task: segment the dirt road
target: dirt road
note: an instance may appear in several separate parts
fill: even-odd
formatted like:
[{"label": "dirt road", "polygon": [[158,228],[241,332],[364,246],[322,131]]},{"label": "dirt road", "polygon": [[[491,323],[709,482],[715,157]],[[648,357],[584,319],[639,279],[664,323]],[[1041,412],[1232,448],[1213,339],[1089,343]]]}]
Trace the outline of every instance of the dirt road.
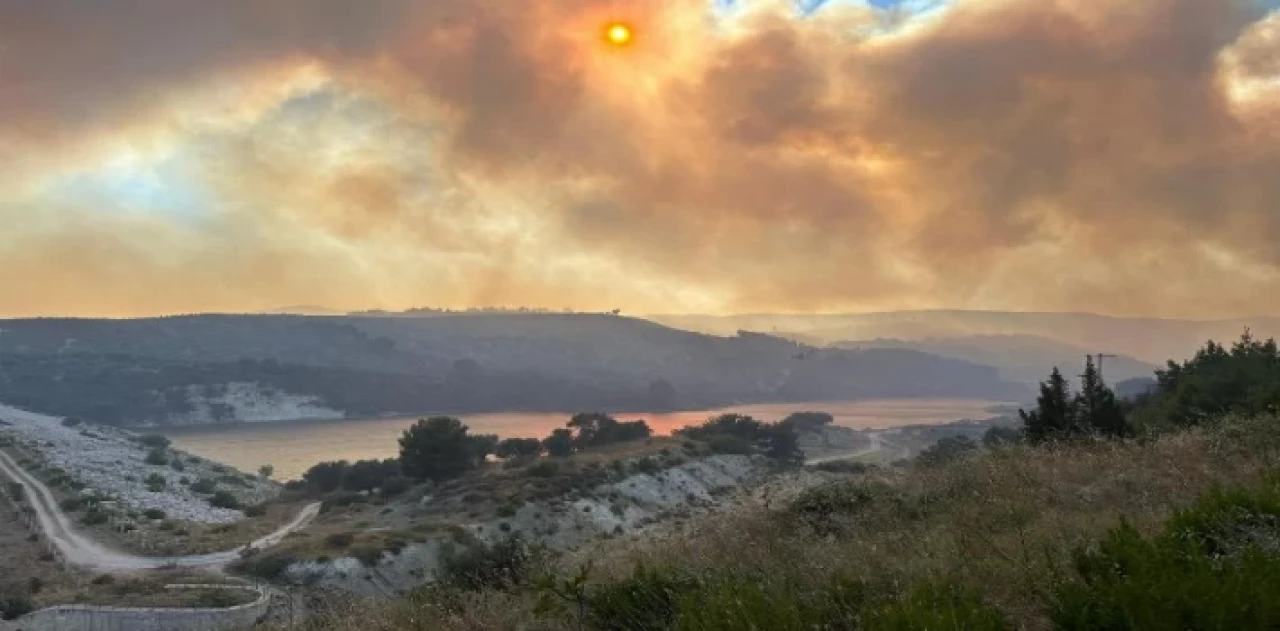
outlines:
[{"label": "dirt road", "polygon": [[[61,509],[51,491],[39,480],[24,470],[7,454],[0,452],[0,472],[24,487],[27,500],[35,510],[41,528],[62,554],[69,565],[97,572],[128,572],[177,566],[181,567],[218,569],[239,557],[241,549],[209,554],[175,557],[147,557],[112,550],[76,531],[71,521]],[[252,548],[259,549],[274,546],[291,533],[306,527],[319,513],[320,503],[313,503],[303,508],[293,520],[275,532],[251,543]]]}]

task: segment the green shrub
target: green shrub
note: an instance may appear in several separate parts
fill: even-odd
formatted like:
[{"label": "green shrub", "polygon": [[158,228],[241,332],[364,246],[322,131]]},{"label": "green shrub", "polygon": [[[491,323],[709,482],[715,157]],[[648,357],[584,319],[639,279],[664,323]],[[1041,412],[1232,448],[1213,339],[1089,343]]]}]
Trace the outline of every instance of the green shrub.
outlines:
[{"label": "green shrub", "polygon": [[150,508],[143,511],[143,516],[151,520],[164,520],[167,516],[164,510],[156,508]]},{"label": "green shrub", "polygon": [[888,504],[896,509],[904,509],[907,503],[906,497],[898,488],[882,483],[870,483],[841,481],[814,487],[801,493],[787,507],[785,515],[802,523],[821,535],[838,534],[846,531],[849,524],[876,503]]},{"label": "green shrub", "polygon": [[248,517],[254,518],[255,517],[261,517],[265,515],[267,511],[266,507],[260,503],[256,505],[248,506],[243,509],[244,514]]},{"label": "green shrub", "polygon": [[1054,595],[1051,617],[1059,629],[1256,629],[1280,627],[1280,560],[1280,499],[1273,488],[1261,491],[1213,491],[1190,509],[1176,514],[1156,536],[1146,538],[1127,522],[1112,530],[1097,548],[1078,550],[1075,555],[1076,579],[1061,583]]},{"label": "green shrub", "polygon": [[107,513],[95,507],[90,509],[84,516],[82,519],[82,524],[89,526],[101,525],[107,523],[109,520]]},{"label": "green shrub", "polygon": [[160,466],[168,464],[169,460],[167,453],[163,448],[155,448],[148,453],[145,459],[145,463],[149,465]]},{"label": "green shrub", "polygon": [[985,603],[976,592],[947,584],[926,584],[915,589],[903,599],[873,607],[863,614],[864,628],[869,631],[911,631],[931,629],[951,629],[969,631],[1002,631],[1014,628],[1006,617],[997,609]]},{"label": "green shrub", "polygon": [[866,464],[861,462],[846,460],[837,460],[820,463],[813,467],[817,470],[832,473],[857,474],[864,474],[871,468]]},{"label": "green shrub", "polygon": [[697,588],[697,582],[691,579],[678,577],[639,565],[633,571],[631,576],[622,581],[602,585],[588,591],[585,601],[588,618],[594,627],[603,630],[658,630],[671,628],[676,618],[677,606],[682,593],[689,593]]},{"label": "green shrub", "polygon": [[204,478],[199,479],[189,487],[192,492],[204,494],[213,494],[216,490],[216,482],[210,479]]},{"label": "green shrub", "polygon": [[70,497],[63,500],[59,503],[60,508],[65,512],[74,512],[80,509],[84,504],[84,500],[79,497]]},{"label": "green shrub", "polygon": [[530,477],[547,478],[554,477],[560,473],[561,467],[559,462],[552,460],[544,460],[529,467],[526,472]]},{"label": "green shrub", "polygon": [[341,532],[343,533],[335,533],[326,537],[326,545],[331,548],[342,549],[349,547],[354,541],[354,535],[351,533]]},{"label": "green shrub", "polygon": [[722,434],[712,436],[708,442],[708,447],[712,453],[730,455],[749,455],[755,452],[751,443],[747,440],[737,436]]},{"label": "green shrub", "polygon": [[170,466],[174,471],[181,472],[185,471],[186,467],[184,463],[179,459],[175,457],[170,463]]},{"label": "green shrub", "polygon": [[661,471],[661,467],[657,461],[654,458],[647,456],[641,458],[634,463],[634,467],[637,472],[650,475],[654,475]]},{"label": "green shrub", "polygon": [[239,509],[240,503],[234,495],[226,491],[217,491],[208,501],[210,505],[216,508],[233,509]]},{"label": "green shrub", "polygon": [[376,567],[384,556],[384,550],[369,546],[365,546],[351,550],[351,556],[359,560],[362,565],[369,568]]},{"label": "green shrub", "polygon": [[233,562],[230,567],[234,572],[270,581],[280,579],[291,565],[299,561],[296,557],[278,554],[254,554]]},{"label": "green shrub", "polygon": [[35,607],[33,601],[27,596],[23,594],[9,594],[5,595],[0,595],[0,619],[9,620],[13,620],[32,612]]},{"label": "green shrub", "polygon": [[501,589],[526,585],[532,581],[541,557],[540,550],[533,548],[516,535],[493,544],[478,542],[465,546],[448,545],[442,550],[437,580],[444,585],[464,590],[477,591],[488,589]]},{"label": "green shrub", "polygon": [[73,428],[79,426],[84,422],[82,420],[76,417],[67,417],[62,420],[61,424],[66,427]]},{"label": "green shrub", "polygon": [[509,518],[513,517],[517,514],[519,507],[513,504],[504,504],[497,509],[497,516],[503,518]]},{"label": "green shrub", "polygon": [[149,491],[154,492],[160,492],[164,490],[168,481],[161,475],[153,473],[146,478],[145,482],[147,485]]},{"label": "green shrub", "polygon": [[145,446],[161,450],[166,449],[171,445],[171,441],[165,436],[157,434],[140,435],[137,439],[138,442]]},{"label": "green shrub", "polygon": [[21,483],[12,482],[7,485],[7,492],[9,497],[16,502],[19,502],[23,500],[25,496],[25,488]]},{"label": "green shrub", "polygon": [[196,608],[219,609],[226,609],[242,604],[244,601],[243,597],[235,591],[224,589],[213,589],[209,590],[204,590],[198,593],[191,606]]}]

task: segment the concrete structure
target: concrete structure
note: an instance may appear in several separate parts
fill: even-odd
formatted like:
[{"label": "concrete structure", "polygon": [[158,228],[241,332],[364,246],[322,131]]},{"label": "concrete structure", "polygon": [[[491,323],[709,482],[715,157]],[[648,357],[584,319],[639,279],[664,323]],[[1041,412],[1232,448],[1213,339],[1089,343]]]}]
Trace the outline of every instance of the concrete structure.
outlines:
[{"label": "concrete structure", "polygon": [[267,616],[270,605],[270,593],[262,588],[216,585],[172,585],[169,589],[241,589],[253,592],[257,597],[253,603],[222,609],[142,608],[116,608],[78,605],[54,607],[38,611],[13,621],[0,622],[0,631],[230,631],[251,628]]}]

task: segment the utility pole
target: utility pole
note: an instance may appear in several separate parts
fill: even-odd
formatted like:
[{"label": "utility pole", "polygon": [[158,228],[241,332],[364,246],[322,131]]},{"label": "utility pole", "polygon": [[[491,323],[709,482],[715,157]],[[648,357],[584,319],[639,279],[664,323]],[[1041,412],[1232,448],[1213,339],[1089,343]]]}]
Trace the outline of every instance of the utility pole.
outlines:
[{"label": "utility pole", "polygon": [[1092,359],[1096,358],[1097,362],[1096,363],[1099,380],[1105,383],[1105,379],[1103,377],[1103,364],[1105,359],[1115,359],[1119,356],[1113,354],[1099,353],[1096,356],[1092,355],[1087,356],[1087,359]]}]

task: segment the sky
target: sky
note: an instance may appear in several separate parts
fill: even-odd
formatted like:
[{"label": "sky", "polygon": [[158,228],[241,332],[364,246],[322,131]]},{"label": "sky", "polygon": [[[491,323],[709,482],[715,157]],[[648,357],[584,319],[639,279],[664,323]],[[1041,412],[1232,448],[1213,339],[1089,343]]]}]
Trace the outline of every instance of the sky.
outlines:
[{"label": "sky", "polygon": [[[803,0],[219,0],[0,0],[0,314],[116,317],[317,305],[338,309],[515,306],[652,313],[847,312],[942,308],[1092,312],[1206,319],[1280,313],[1280,13],[1262,0]],[[616,21],[635,31],[628,46],[611,46],[602,35]]]}]

